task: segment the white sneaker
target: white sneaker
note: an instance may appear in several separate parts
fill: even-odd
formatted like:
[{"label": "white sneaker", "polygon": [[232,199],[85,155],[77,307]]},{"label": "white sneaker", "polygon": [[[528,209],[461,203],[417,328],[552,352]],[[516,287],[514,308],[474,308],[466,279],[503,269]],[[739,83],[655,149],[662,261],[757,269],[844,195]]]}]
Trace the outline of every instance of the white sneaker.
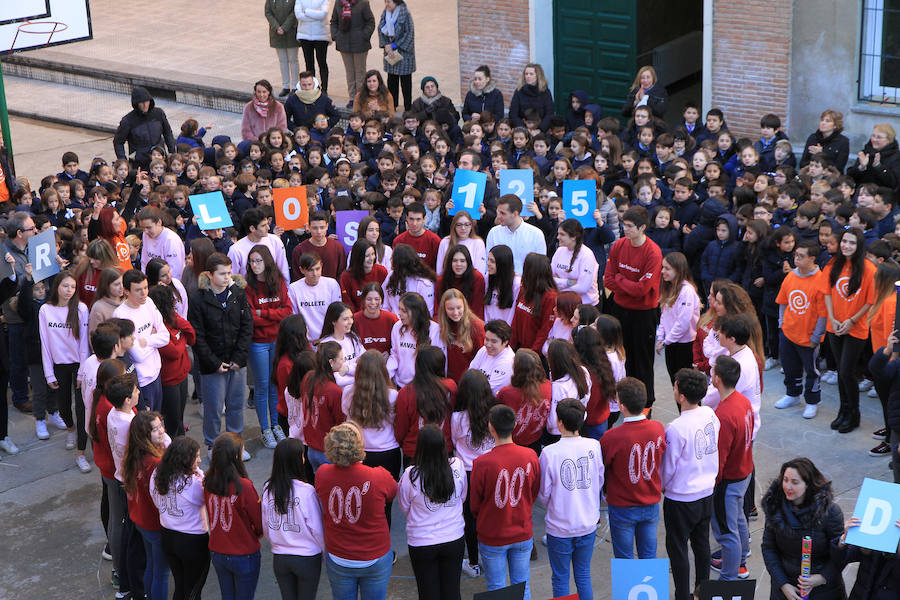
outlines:
[{"label": "white sneaker", "polygon": [[67,432],[65,447],[67,450],[71,450],[75,448],[76,442],[76,433],[75,430]]},{"label": "white sneaker", "polygon": [[795,396],[785,395],[779,400],[775,402],[774,407],[777,409],[782,409],[791,407],[799,404],[801,400],[800,396]]},{"label": "white sneaker", "polygon": [[471,565],[469,562],[469,560],[464,558],[462,562],[462,571],[470,577],[475,578],[480,577],[482,573],[482,570],[479,564]]},{"label": "white sneaker", "polygon": [[35,421],[35,428],[38,439],[43,440],[47,440],[50,436],[45,419],[40,419]]},{"label": "white sneaker", "polygon": [[837,382],[837,372],[832,370],[828,370],[821,376],[820,380],[823,382],[834,386]]},{"label": "white sneaker", "polygon": [[866,392],[871,389],[872,389],[874,385],[872,381],[867,379],[862,379],[859,384],[859,392]]},{"label": "white sneaker", "polygon": [[544,534],[541,539],[541,541],[542,545],[546,547],[547,545],[547,534]]},{"label": "white sneaker", "polygon": [[765,359],[764,371],[768,371],[774,368],[780,364],[778,360],[770,357]]},{"label": "white sneaker", "polygon": [[64,421],[58,412],[54,412],[47,415],[47,419],[51,425],[61,430],[68,429]]},{"label": "white sneaker", "polygon": [[13,455],[18,454],[19,450],[16,445],[12,442],[8,436],[0,440],[0,449],[1,449],[8,454]]},{"label": "white sneaker", "polygon": [[878,393],[874,386],[867,392],[867,396],[871,398],[878,398]]},{"label": "white sneaker", "polygon": [[277,446],[277,442],[274,434],[272,429],[264,429],[263,434],[264,444],[266,448],[273,449]]},{"label": "white sneaker", "polygon": [[802,416],[806,419],[810,419],[814,418],[817,414],[818,406],[817,404],[807,404],[803,411]]},{"label": "white sneaker", "polygon": [[90,464],[84,455],[77,455],[75,461],[75,462],[79,469],[83,473],[87,473],[91,472],[91,466]]},{"label": "white sneaker", "polygon": [[243,449],[242,456],[242,460],[245,462],[249,461],[252,458],[249,452],[245,449]]},{"label": "white sneaker", "polygon": [[277,442],[283,441],[286,437],[282,429],[279,425],[275,425],[272,429],[274,435]]}]

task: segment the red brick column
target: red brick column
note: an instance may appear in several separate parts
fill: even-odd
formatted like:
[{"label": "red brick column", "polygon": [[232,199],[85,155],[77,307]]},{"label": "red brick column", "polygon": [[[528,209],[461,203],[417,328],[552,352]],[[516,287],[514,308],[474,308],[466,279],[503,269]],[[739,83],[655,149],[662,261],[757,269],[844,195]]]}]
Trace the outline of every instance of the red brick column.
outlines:
[{"label": "red brick column", "polygon": [[712,107],[720,107],[724,112],[729,129],[735,136],[748,136],[754,139],[759,138],[759,120],[762,115],[771,112],[781,117],[783,129],[788,130],[787,118],[790,92],[790,61],[793,0],[714,0],[713,18],[712,91]]},{"label": "red brick column", "polygon": [[529,0],[492,0],[488,2],[471,0],[458,0],[458,17],[461,101],[469,90],[472,73],[482,63],[490,67],[494,81],[503,94],[507,106],[517,85],[524,65],[529,62]]}]

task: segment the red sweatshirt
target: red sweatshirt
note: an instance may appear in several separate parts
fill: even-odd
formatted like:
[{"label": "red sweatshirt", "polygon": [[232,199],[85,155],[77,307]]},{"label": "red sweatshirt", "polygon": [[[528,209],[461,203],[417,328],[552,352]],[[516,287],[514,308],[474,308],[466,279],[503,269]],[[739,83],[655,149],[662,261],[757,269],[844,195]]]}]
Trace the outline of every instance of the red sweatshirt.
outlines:
[{"label": "red sweatshirt", "polygon": [[611,247],[604,277],[604,286],[614,293],[614,301],[623,308],[637,310],[647,310],[656,308],[659,303],[662,258],[660,248],[648,237],[641,246],[634,247],[628,239],[620,238]]},{"label": "red sweatshirt", "polygon": [[421,260],[425,262],[432,270],[436,269],[437,255],[441,240],[436,234],[431,231],[426,229],[423,234],[417,237],[413,236],[409,231],[405,231],[394,238],[392,246],[395,248],[400,244],[405,244],[410,246],[414,249]]},{"label": "red sweatshirt", "polygon": [[[474,314],[480,319],[484,320],[484,298],[486,286],[483,275],[478,270],[473,270],[474,285],[472,294],[466,296],[467,303]],[[444,281],[449,277],[447,272],[438,277],[435,288],[436,292],[435,305],[435,315],[439,307],[441,291],[443,289]],[[450,274],[449,288],[461,289],[455,277]]]},{"label": "red sweatshirt", "polygon": [[313,244],[310,239],[305,240],[296,246],[292,252],[291,265],[293,275],[297,280],[303,276],[299,267],[300,258],[304,253],[315,252],[322,260],[322,275],[337,280],[346,267],[347,261],[346,251],[343,245],[335,239],[327,238],[324,246],[318,247]]},{"label": "red sweatshirt", "polygon": [[293,367],[293,362],[290,355],[286,354],[279,357],[276,367],[276,385],[278,398],[277,409],[278,413],[287,418],[288,413],[285,398],[285,390],[287,380]]},{"label": "red sweatshirt", "polygon": [[540,488],[540,465],[536,454],[532,449],[510,443],[500,445],[474,460],[471,476],[470,507],[477,520],[477,532],[479,541],[489,546],[501,546],[524,541],[532,538],[532,508]]},{"label": "red sweatshirt", "polygon": [[586,409],[586,414],[585,424],[590,426],[599,425],[607,421],[610,415],[609,399],[604,396],[601,382],[595,373],[589,369],[591,380],[591,390],[589,400]]},{"label": "red sweatshirt", "polygon": [[552,383],[546,379],[541,386],[541,393],[542,401],[539,405],[535,405],[525,399],[523,391],[510,385],[500,389],[497,394],[497,401],[510,407],[516,412],[516,425],[513,431],[513,441],[517,444],[524,446],[531,445],[540,439],[545,426],[550,409],[552,393]]},{"label": "red sweatshirt", "polygon": [[220,496],[212,494],[204,489],[204,498],[206,505],[210,528],[209,549],[220,554],[237,555],[246,555],[256,553],[260,548],[259,538],[263,535],[261,504],[256,490],[249,479],[241,478],[241,493],[236,495],[232,492],[229,496]]},{"label": "red sweatshirt", "polygon": [[718,442],[719,462],[719,471],[716,481],[739,481],[748,476],[753,470],[752,437],[754,422],[752,407],[749,400],[739,392],[735,391],[718,404],[714,411],[720,422],[720,429]]},{"label": "red sweatshirt", "polygon": [[92,449],[95,463],[100,471],[102,477],[109,479],[114,479],[115,475],[115,466],[109,442],[107,426],[107,417],[109,412],[114,409],[104,395],[101,396],[96,407],[95,418],[96,425],[99,441],[92,441]]},{"label": "red sweatshirt", "polygon": [[342,390],[335,382],[328,382],[318,385],[314,391],[311,408],[308,408],[309,398],[306,392],[307,382],[312,375],[310,372],[305,378],[301,389],[304,390],[301,400],[303,419],[303,433],[305,443],[312,448],[324,452],[324,438],[333,426],[344,422],[345,416],[342,410]]},{"label": "red sweatshirt", "polygon": [[361,311],[363,308],[363,299],[361,290],[367,283],[374,282],[383,284],[387,276],[387,270],[383,265],[375,264],[370,272],[364,276],[361,280],[353,277],[350,272],[345,270],[340,276],[340,284],[343,302],[350,306],[353,312]]},{"label": "red sweatshirt", "polygon": [[159,517],[159,511],[154,503],[150,494],[149,484],[151,475],[160,461],[159,457],[148,455],[144,457],[141,470],[137,475],[136,490],[133,494],[129,493],[127,496],[129,515],[132,521],[141,528],[150,531],[160,531],[161,527]]},{"label": "red sweatshirt", "polygon": [[359,462],[346,468],[330,464],[322,465],[316,473],[315,482],[316,493],[322,506],[325,543],[328,552],[343,559],[359,561],[373,560],[384,556],[391,548],[390,532],[385,513],[385,505],[396,496],[398,486],[388,471],[381,467],[368,467]]},{"label": "red sweatshirt", "polygon": [[195,332],[189,321],[174,313],[174,324],[164,323],[169,333],[169,344],[159,349],[162,366],[160,374],[162,386],[174,386],[183,382],[191,370],[191,363],[186,346],[195,344],[196,338]]},{"label": "red sweatshirt", "polygon": [[360,338],[363,345],[367,350],[373,349],[383,353],[389,353],[391,349],[391,332],[394,324],[399,320],[397,316],[390,312],[385,310],[381,311],[379,317],[375,319],[371,319],[365,316],[364,312],[361,310],[354,314],[354,320],[353,329]]},{"label": "red sweatshirt", "polygon": [[84,303],[90,309],[95,299],[101,271],[90,268],[84,271],[77,279],[77,293],[80,301]]},{"label": "red sweatshirt", "polygon": [[[410,383],[402,388],[399,392],[395,404],[394,433],[404,455],[411,457],[415,455],[415,449],[419,430],[425,423],[423,418],[418,414],[416,397],[414,385]],[[446,378],[441,380],[449,391],[449,404],[445,417],[441,423],[437,424],[444,432],[448,450],[453,448],[451,436],[451,417],[455,404],[455,398],[457,391],[457,385],[453,380]]]},{"label": "red sweatshirt", "polygon": [[638,506],[646,506],[658,503],[661,498],[661,479],[659,469],[666,446],[664,426],[658,422],[644,418],[634,421],[625,421],[621,425],[606,432],[600,441],[606,476],[608,504],[621,507]]},{"label": "red sweatshirt", "polygon": [[520,292],[515,304],[515,310],[512,323],[512,334],[509,346],[514,349],[529,348],[540,354],[554,320],[554,311],[558,294],[556,290],[549,290],[543,294],[539,313],[535,308],[524,301],[523,291]]},{"label": "red sweatshirt", "polygon": [[264,282],[257,282],[256,286],[249,286],[245,287],[245,293],[253,315],[253,329],[252,342],[271,342],[275,341],[280,324],[282,320],[293,314],[293,307],[289,298],[287,285],[282,278],[281,287],[277,296],[268,295]]},{"label": "red sweatshirt", "polygon": [[[483,347],[485,334],[483,321],[479,319],[473,319],[471,328],[472,342],[472,349],[468,352],[463,352],[461,347],[453,343],[447,343],[447,374],[448,378],[458,382],[467,369],[468,371],[469,366],[479,349]],[[451,326],[457,325],[451,322]]]}]

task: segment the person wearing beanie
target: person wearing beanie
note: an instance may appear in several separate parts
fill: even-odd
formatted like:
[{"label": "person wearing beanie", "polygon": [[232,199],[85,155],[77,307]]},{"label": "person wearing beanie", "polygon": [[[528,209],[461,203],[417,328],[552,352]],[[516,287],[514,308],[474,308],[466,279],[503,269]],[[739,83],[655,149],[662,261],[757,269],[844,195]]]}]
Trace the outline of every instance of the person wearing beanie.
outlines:
[{"label": "person wearing beanie", "polygon": [[426,76],[421,81],[420,87],[423,92],[421,96],[412,103],[411,110],[420,114],[422,123],[426,120],[436,120],[435,115],[438,109],[444,108],[447,109],[452,117],[452,125],[458,124],[460,117],[452,101],[440,92],[437,80],[431,76]]}]

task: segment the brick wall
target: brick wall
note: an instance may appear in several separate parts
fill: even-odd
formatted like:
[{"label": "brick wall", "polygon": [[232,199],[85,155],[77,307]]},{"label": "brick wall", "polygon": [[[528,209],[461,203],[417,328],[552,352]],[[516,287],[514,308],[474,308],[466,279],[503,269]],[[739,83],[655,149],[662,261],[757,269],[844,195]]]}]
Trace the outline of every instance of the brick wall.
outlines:
[{"label": "brick wall", "polygon": [[730,131],[737,136],[749,136],[755,139],[759,136],[759,120],[762,115],[770,112],[780,116],[784,130],[788,128],[787,121],[790,91],[790,64],[793,0],[714,0],[712,72],[712,106],[722,108]]},{"label": "brick wall", "polygon": [[529,0],[493,0],[489,2],[470,0],[458,0],[458,19],[461,95],[461,101],[469,89],[472,74],[477,66],[485,64],[490,67],[493,80],[502,92],[507,106],[517,85],[524,65],[529,62]]}]

